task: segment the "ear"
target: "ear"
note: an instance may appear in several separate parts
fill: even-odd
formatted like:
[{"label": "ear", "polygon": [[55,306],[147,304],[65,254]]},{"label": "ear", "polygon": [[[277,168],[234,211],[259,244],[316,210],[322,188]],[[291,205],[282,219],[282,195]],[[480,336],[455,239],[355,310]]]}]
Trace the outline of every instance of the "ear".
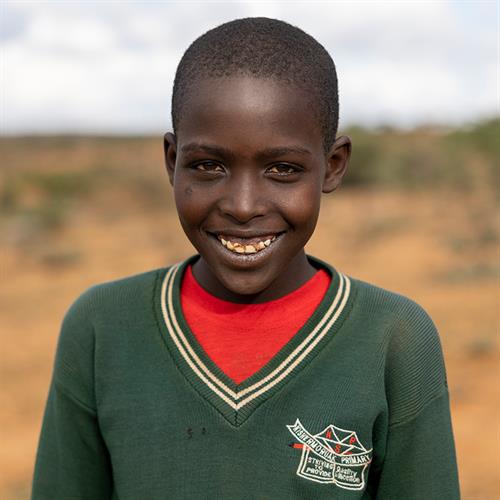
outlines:
[{"label": "ear", "polygon": [[350,138],[346,136],[342,136],[337,138],[327,154],[326,161],[326,169],[323,184],[322,192],[327,193],[331,192],[338,188],[347,169],[349,159],[351,155],[352,145]]},{"label": "ear", "polygon": [[177,150],[176,141],[176,136],[172,133],[169,132],[164,135],[164,153],[165,163],[170,183],[173,187],[176,158],[176,148]]}]

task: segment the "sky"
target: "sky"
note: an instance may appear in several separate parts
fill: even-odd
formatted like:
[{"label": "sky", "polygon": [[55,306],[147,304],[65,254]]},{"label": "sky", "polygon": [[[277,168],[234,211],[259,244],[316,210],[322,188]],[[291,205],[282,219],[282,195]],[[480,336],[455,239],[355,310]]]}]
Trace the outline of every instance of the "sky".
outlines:
[{"label": "sky", "polygon": [[499,115],[500,29],[498,0],[442,0],[256,1],[196,1],[58,0],[46,1],[0,0],[0,131],[1,135],[67,133],[130,134],[161,134],[170,128],[170,97],[176,66],[189,44],[208,29],[235,18],[261,16],[278,18],[300,27],[324,45],[334,59],[338,71],[340,100],[340,128],[356,124],[364,126],[391,126],[409,128],[424,125],[462,125]]}]

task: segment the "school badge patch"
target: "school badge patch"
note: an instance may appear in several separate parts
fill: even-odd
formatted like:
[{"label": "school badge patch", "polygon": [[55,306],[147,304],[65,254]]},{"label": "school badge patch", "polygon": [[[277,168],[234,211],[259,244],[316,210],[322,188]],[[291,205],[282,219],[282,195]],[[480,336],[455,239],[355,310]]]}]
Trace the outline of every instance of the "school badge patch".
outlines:
[{"label": "school badge patch", "polygon": [[306,430],[298,419],[293,425],[287,425],[288,430],[300,442],[291,444],[291,447],[303,450],[296,474],[303,478],[320,483],[329,483],[348,490],[362,490],[365,486],[365,472],[372,460],[372,449],[367,450],[358,439],[356,432],[339,428],[332,424],[317,434],[313,435]]}]

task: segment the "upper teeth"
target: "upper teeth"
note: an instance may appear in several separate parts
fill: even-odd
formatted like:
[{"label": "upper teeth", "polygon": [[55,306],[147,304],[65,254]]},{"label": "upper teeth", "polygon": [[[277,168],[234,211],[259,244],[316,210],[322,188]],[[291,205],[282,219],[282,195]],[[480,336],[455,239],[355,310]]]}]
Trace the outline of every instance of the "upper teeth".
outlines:
[{"label": "upper teeth", "polygon": [[243,254],[247,254],[256,253],[262,250],[267,247],[275,240],[276,240],[276,236],[250,244],[243,244],[238,242],[234,242],[227,240],[221,236],[218,236],[220,242],[229,250],[235,253]]}]

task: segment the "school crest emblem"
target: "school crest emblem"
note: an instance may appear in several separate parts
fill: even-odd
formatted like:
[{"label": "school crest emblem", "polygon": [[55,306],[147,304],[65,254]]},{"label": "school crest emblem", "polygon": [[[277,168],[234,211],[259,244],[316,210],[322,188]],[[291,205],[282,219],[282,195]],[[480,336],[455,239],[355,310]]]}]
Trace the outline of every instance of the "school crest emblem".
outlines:
[{"label": "school crest emblem", "polygon": [[291,447],[303,450],[297,470],[297,475],[303,478],[320,483],[329,483],[348,490],[362,490],[365,486],[365,473],[372,460],[372,449],[367,450],[358,439],[356,432],[339,428],[332,424],[328,426],[322,431],[313,435],[303,427],[299,419],[292,425],[287,425],[288,430],[300,442],[291,444]]}]

